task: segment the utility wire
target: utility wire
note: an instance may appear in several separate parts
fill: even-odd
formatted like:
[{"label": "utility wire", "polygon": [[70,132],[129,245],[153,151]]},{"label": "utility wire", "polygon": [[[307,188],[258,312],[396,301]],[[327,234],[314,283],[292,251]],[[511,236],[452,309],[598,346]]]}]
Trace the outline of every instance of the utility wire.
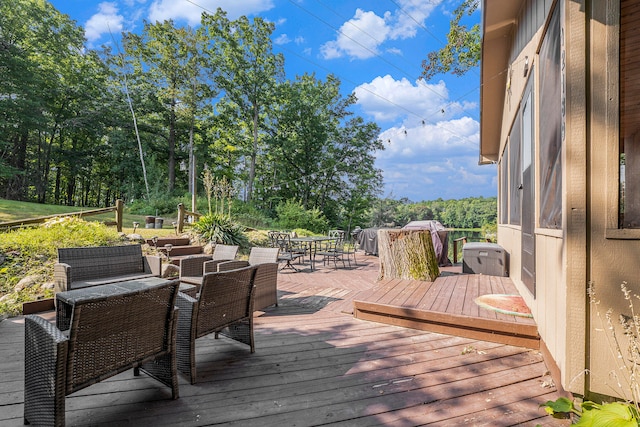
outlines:
[{"label": "utility wire", "polygon": [[[412,74],[402,69],[384,58],[378,53],[370,49],[351,37],[350,37],[328,22],[299,4],[293,0],[289,0],[290,3],[299,8],[328,27],[343,35],[384,62],[396,69],[411,79],[415,78]],[[397,104],[385,97],[365,88],[361,88],[364,90],[392,105],[401,109],[418,118],[424,123],[428,118]],[[316,67],[323,69],[329,73],[333,73],[333,71],[290,50],[285,48],[281,44],[281,48],[310,63]],[[440,107],[433,115],[438,114],[472,92],[480,88],[477,87],[462,95],[456,99],[447,103],[444,107]],[[422,86],[440,98],[446,101],[448,99],[429,86],[420,79],[416,78],[417,82],[422,82]],[[394,0],[390,0],[406,15],[409,17],[427,32],[433,35],[425,26],[421,24],[407,12],[398,5]],[[342,19],[347,19],[328,6],[320,0],[315,0],[319,3]],[[354,28],[378,42],[376,38],[364,31],[355,24],[350,23]],[[191,0],[184,0],[210,13],[211,11]],[[449,130],[448,131],[454,135],[463,138],[465,137]],[[345,79],[358,87],[358,83]],[[434,36],[440,43],[441,41]]]},{"label": "utility wire", "polygon": [[147,200],[150,200],[150,193],[145,164],[144,160],[144,156],[135,113],[129,91],[128,86],[124,62],[124,56],[120,50],[119,42],[117,44],[109,25],[108,26],[109,32],[118,52],[121,61],[121,65],[123,80],[123,85],[129,108],[132,115],[135,133],[138,145],[140,159],[142,167],[147,196]]}]

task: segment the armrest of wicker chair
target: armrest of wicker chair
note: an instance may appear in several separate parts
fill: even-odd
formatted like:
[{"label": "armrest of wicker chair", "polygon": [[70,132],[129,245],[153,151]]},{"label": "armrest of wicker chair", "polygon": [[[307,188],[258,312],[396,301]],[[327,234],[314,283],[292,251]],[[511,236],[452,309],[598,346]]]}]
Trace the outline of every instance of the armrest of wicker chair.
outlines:
[{"label": "armrest of wicker chair", "polygon": [[176,342],[176,352],[177,370],[189,376],[191,383],[195,383],[195,330],[192,326],[194,321],[194,317],[197,313],[196,308],[197,299],[181,292],[177,294],[176,304],[178,307],[178,320]]},{"label": "armrest of wicker chair", "polygon": [[180,277],[195,277],[202,276],[204,272],[204,264],[212,259],[210,255],[195,255],[184,258],[180,262]]},{"label": "armrest of wicker chair", "polygon": [[242,260],[233,260],[231,261],[227,261],[218,263],[217,266],[217,271],[226,271],[233,270],[246,267],[250,265],[248,261]]},{"label": "armrest of wicker chair", "polygon": [[145,273],[149,273],[155,276],[160,277],[162,273],[162,259],[160,256],[152,255],[144,255],[143,258],[143,270]]},{"label": "armrest of wicker chair", "polygon": [[24,421],[38,425],[64,425],[65,419],[65,404],[66,364],[68,345],[68,338],[52,324],[39,316],[29,315],[25,317],[25,358]]},{"label": "armrest of wicker chair", "polygon": [[55,292],[60,292],[69,290],[69,284],[71,281],[71,266],[66,263],[54,263],[54,272]]},{"label": "armrest of wicker chair", "polygon": [[217,260],[214,260],[208,261],[204,263],[204,271],[205,275],[207,273],[219,271],[218,267],[221,263],[230,262],[234,262],[234,260],[232,259],[221,259]]}]

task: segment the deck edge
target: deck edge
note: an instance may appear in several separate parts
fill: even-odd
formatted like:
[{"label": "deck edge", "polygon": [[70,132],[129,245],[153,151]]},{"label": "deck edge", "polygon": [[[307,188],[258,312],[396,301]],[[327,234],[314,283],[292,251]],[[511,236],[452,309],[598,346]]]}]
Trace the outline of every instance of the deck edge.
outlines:
[{"label": "deck edge", "polygon": [[540,349],[540,338],[536,325],[529,325],[505,322],[492,319],[475,318],[468,316],[421,310],[355,300],[353,302],[354,310],[353,314],[355,318],[409,328],[487,341],[536,349]]}]

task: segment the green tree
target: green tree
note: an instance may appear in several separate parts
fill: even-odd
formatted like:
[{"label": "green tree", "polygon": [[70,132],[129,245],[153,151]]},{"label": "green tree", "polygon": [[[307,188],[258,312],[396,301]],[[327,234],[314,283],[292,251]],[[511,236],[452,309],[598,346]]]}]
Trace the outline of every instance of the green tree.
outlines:
[{"label": "green tree", "polygon": [[480,0],[464,0],[455,10],[453,14],[454,16],[450,23],[450,29],[447,35],[447,44],[442,48],[436,51],[429,52],[422,64],[423,71],[421,76],[430,81],[437,74],[451,72],[456,75],[462,75],[479,64],[481,57],[481,39],[480,24],[476,23],[469,27],[462,21],[464,17],[473,15],[480,6]]},{"label": "green tree", "polygon": [[307,209],[299,202],[293,200],[289,200],[278,205],[276,209],[279,225],[284,229],[292,230],[298,228],[309,230],[315,233],[326,233],[329,227],[329,223],[320,210],[316,208],[311,209]]},{"label": "green tree", "polygon": [[233,144],[242,148],[248,159],[246,182],[246,200],[252,200],[256,174],[256,166],[259,157],[264,151],[264,132],[270,116],[270,112],[275,102],[274,93],[276,84],[284,78],[284,57],[280,54],[274,54],[271,36],[275,28],[274,24],[257,17],[250,21],[245,15],[234,21],[229,21],[226,14],[222,9],[218,9],[215,15],[203,14],[202,25],[208,36],[210,42],[206,51],[210,68],[213,72],[214,80],[221,91],[222,97],[219,102],[219,114],[227,116],[226,121],[234,123],[234,132],[226,135]]},{"label": "green tree", "polygon": [[378,139],[379,129],[375,123],[366,122],[360,117],[354,117],[349,108],[357,101],[353,95],[343,97],[340,93],[340,81],[330,74],[324,82],[311,75],[306,74],[291,82],[286,82],[279,86],[279,107],[274,116],[269,142],[270,152],[269,162],[263,165],[262,175],[268,177],[263,188],[278,200],[299,199],[305,209],[320,208],[335,226],[361,212],[364,204],[373,200],[381,186],[381,172],[374,167],[375,151],[385,148]]},{"label": "green tree", "polygon": [[167,141],[167,150],[168,191],[173,191],[176,184],[176,164],[179,126],[178,121],[181,110],[187,118],[187,127],[193,132],[195,125],[195,113],[202,100],[209,96],[208,87],[202,83],[203,77],[199,56],[200,34],[189,27],[177,28],[171,20],[152,24],[146,22],[140,35],[129,33],[124,36],[124,45],[128,55],[134,59],[134,67],[137,79],[142,80],[155,88],[154,93],[161,108],[162,121],[158,124],[156,133]]},{"label": "green tree", "polygon": [[[57,197],[65,192],[66,203],[81,203],[88,197],[78,197],[75,191],[82,185],[75,180],[75,172],[65,167],[64,157],[70,149],[80,149],[73,166],[83,165],[86,175],[91,174],[91,166],[81,154],[93,153],[98,142],[102,118],[101,109],[106,71],[98,57],[93,52],[85,52],[83,32],[69,17],[58,12],[47,2],[19,0],[0,3],[0,131],[1,163],[6,166],[0,174],[0,186],[6,198],[23,199],[35,199],[40,202],[46,202],[52,186]],[[85,185],[92,180],[84,179]],[[52,170],[55,176],[51,179]]]}]

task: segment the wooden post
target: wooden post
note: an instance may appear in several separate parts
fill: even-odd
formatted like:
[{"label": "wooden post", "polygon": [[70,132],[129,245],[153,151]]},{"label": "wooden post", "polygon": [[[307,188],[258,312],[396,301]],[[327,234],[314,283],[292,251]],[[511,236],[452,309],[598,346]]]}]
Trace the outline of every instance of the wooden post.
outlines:
[{"label": "wooden post", "polygon": [[185,216],[185,210],[184,206],[182,203],[178,204],[178,208],[177,229],[177,233],[182,233],[184,224]]},{"label": "wooden post", "polygon": [[123,212],[124,204],[122,200],[117,198],[116,202],[115,217],[117,232],[122,232],[123,228]]},{"label": "wooden post", "polygon": [[466,236],[453,240],[453,255],[454,261],[452,263],[457,264],[458,260],[458,247],[461,242],[463,245],[467,243],[467,238]]},{"label": "wooden post", "polygon": [[378,247],[380,263],[379,280],[392,278],[409,279],[428,281],[434,281],[440,274],[438,262],[429,230],[380,229],[378,233]]}]

